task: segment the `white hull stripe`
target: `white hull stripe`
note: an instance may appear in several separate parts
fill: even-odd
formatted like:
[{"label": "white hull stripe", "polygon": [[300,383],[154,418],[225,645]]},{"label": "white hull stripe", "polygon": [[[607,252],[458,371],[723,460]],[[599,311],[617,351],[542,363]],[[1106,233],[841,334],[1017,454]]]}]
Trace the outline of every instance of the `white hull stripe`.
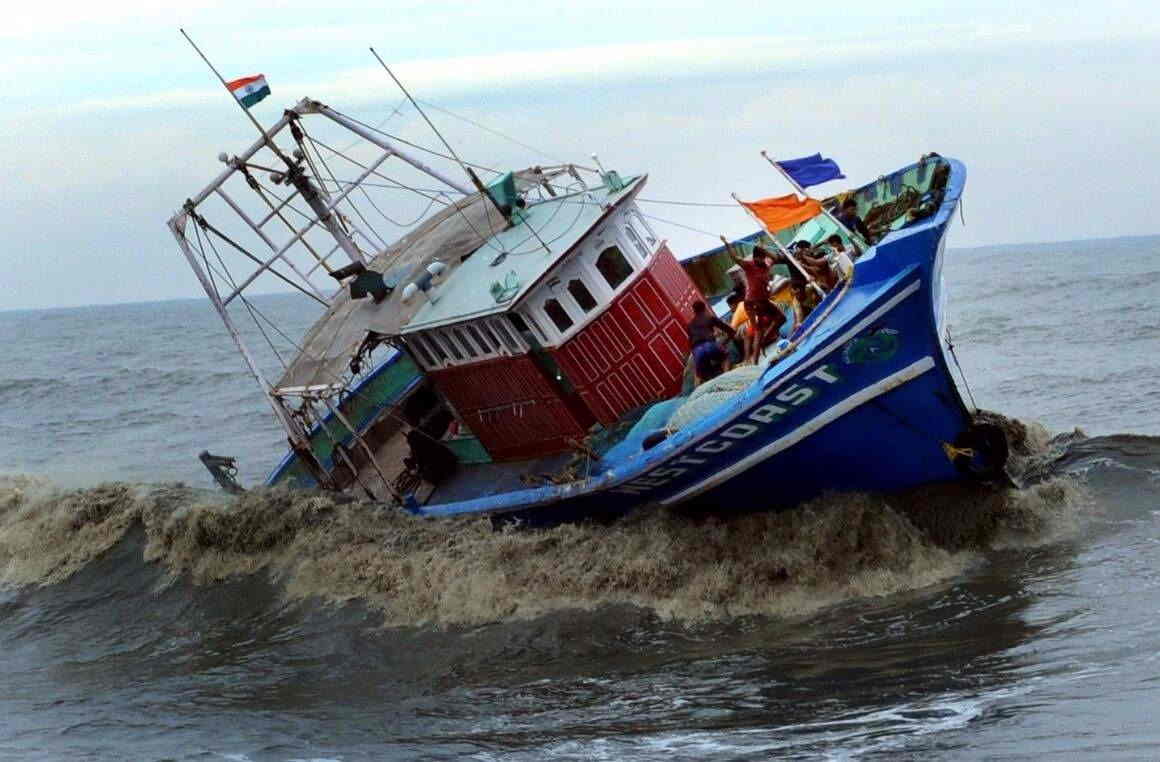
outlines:
[{"label": "white hull stripe", "polygon": [[767,391],[775,389],[796,376],[813,362],[826,356],[840,345],[844,345],[860,333],[867,327],[878,320],[900,303],[919,289],[921,285],[921,280],[916,280],[888,300],[872,313],[861,320],[836,339],[831,341],[825,348],[814,353],[815,357],[801,365],[793,375],[777,379],[776,386]]},{"label": "white hull stripe", "polygon": [[[775,391],[804,374],[808,369],[821,362],[831,353],[856,336],[868,326],[877,321],[921,287],[921,280],[916,280],[849,329],[835,340],[831,340],[825,347],[814,352],[812,357],[796,368],[775,379],[751,405],[738,413],[738,417],[753,410],[763,403]],[[681,445],[664,460],[652,465],[663,467],[665,463],[712,436],[712,430],[702,434]],[[609,486],[615,486],[639,477],[640,473]]]},{"label": "white hull stripe", "polygon": [[672,496],[660,501],[662,505],[668,505],[694,497],[732,478],[778,453],[791,447],[847,413],[915,378],[935,367],[934,358],[927,356],[851,396],[812,419],[798,428],[724,469]]}]

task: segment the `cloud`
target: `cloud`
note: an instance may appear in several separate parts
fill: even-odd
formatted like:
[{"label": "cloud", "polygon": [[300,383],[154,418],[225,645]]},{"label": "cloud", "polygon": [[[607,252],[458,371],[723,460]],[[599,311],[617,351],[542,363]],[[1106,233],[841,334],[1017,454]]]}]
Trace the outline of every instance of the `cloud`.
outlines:
[{"label": "cloud", "polygon": [[[409,89],[425,98],[444,98],[484,92],[512,95],[529,88],[606,85],[633,81],[668,82],[743,74],[796,76],[808,71],[854,70],[885,65],[896,68],[933,58],[944,59],[962,54],[1025,50],[1045,45],[1072,45],[1106,40],[1110,34],[1126,42],[1160,38],[1160,26],[1146,19],[1130,26],[1109,25],[1045,29],[1039,24],[1013,25],[962,24],[925,29],[922,36],[901,41],[896,35],[817,39],[765,36],[673,40],[444,57],[387,62]],[[352,106],[398,97],[392,82],[377,63],[322,74],[282,79],[276,70],[265,71],[281,107],[304,96]],[[51,111],[64,112],[185,107],[223,97],[220,90],[210,86],[90,97],[49,107]],[[340,26],[330,31],[342,37],[356,31]],[[374,37],[364,28],[364,38]]]}]

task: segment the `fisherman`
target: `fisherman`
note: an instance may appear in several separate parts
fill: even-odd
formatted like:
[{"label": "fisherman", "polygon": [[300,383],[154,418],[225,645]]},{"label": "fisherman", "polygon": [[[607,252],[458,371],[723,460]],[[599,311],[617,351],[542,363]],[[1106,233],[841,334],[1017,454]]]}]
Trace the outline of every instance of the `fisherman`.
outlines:
[{"label": "fisherman", "polygon": [[718,342],[715,331],[720,329],[727,337],[734,338],[736,334],[732,327],[714,315],[703,301],[697,300],[692,306],[694,314],[688,325],[688,336],[691,349],[696,385],[713,378],[730,369],[731,365],[729,358]]},{"label": "fisherman", "polygon": [[871,244],[871,235],[869,230],[862,219],[857,213],[857,202],[852,198],[847,198],[841,205],[840,210],[836,216],[837,220],[848,230],[859,235],[867,244]]},{"label": "fisherman", "polygon": [[744,304],[750,327],[751,337],[745,361],[747,363],[756,364],[762,348],[771,336],[776,336],[781,326],[785,321],[785,316],[771,304],[769,283],[771,266],[773,258],[762,246],[755,246],[751,259],[747,260],[740,256],[726,238],[722,234],[721,239],[730,257],[741,269],[745,277],[746,287]]},{"label": "fisherman", "polygon": [[829,250],[827,256],[831,265],[837,274],[840,280],[844,280],[852,276],[854,267],[854,260],[857,255],[855,249],[847,249],[844,241],[839,234],[835,233],[826,238],[826,244]]},{"label": "fisherman", "polygon": [[805,269],[808,274],[823,290],[828,292],[836,286],[839,278],[830,261],[823,252],[816,250],[808,241],[799,240],[793,246],[795,260]]},{"label": "fisherman", "polygon": [[743,301],[745,294],[745,279],[740,267],[734,265],[726,271],[733,285],[730,295],[735,295],[738,301]]},{"label": "fisherman", "polygon": [[793,299],[793,306],[794,320],[793,333],[798,330],[821,300],[814,289],[810,288],[806,277],[794,268],[790,273],[790,289]]},{"label": "fisherman", "polygon": [[731,326],[735,332],[733,339],[728,342],[727,349],[730,365],[736,365],[741,363],[748,353],[748,319],[743,306],[743,295],[733,291],[728,294],[726,298]]},{"label": "fisherman", "polygon": [[851,242],[851,247],[847,248],[844,240],[840,234],[834,233],[829,236],[825,241],[826,245],[839,257],[844,256],[848,258],[852,264],[861,254],[856,245]]}]

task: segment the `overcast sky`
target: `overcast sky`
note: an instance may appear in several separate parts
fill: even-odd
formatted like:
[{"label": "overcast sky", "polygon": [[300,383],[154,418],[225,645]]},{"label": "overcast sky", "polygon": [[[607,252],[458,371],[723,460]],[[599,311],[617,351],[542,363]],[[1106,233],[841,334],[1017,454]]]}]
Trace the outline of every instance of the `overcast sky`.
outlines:
[{"label": "overcast sky", "polygon": [[[962,159],[970,172],[964,200],[966,226],[953,229],[951,246],[1157,233],[1160,96],[1160,13],[1155,2],[1015,3],[826,2],[802,11],[788,3],[716,2],[541,2],[524,4],[411,2],[313,4],[290,0],[270,10],[240,2],[192,0],[172,9],[152,2],[24,4],[0,26],[0,71],[6,72],[4,108],[0,115],[0,167],[6,184],[0,214],[0,310],[196,296],[200,293],[163,224],[171,213],[220,170],[219,151],[239,152],[255,133],[177,32],[183,25],[229,79],[264,72],[274,93],[251,112],[266,125],[306,94],[377,124],[389,116],[400,96],[366,49],[372,44],[420,98],[481,122],[536,148],[536,153],[435,111],[430,114],[463,156],[484,165],[517,168],[558,158],[587,164],[592,151],[625,174],[650,173],[645,198],[716,203],[788,192],[757,151],[787,158],[819,151],[837,159],[854,185],[935,151]],[[746,234],[753,226],[737,209],[644,204],[645,212],[712,233]],[[680,257],[713,246],[711,236],[657,222]],[[409,108],[385,123],[394,133],[435,146],[422,121]]]}]

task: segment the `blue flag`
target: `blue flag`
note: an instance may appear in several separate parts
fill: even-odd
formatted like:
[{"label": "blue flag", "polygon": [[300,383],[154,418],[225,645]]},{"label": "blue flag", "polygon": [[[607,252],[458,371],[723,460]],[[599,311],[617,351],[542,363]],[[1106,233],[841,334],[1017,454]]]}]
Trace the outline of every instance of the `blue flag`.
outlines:
[{"label": "blue flag", "polygon": [[775,162],[802,188],[820,184],[833,179],[846,179],[844,175],[834,160],[822,157],[819,152],[811,156]]}]

